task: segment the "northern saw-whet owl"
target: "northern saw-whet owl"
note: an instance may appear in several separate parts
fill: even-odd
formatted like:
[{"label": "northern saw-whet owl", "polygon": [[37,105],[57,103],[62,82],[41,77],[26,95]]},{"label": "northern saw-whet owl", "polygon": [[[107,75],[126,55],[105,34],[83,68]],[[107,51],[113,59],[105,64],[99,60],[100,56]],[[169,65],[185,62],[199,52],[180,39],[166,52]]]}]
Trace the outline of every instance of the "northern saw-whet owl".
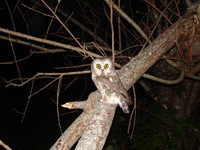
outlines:
[{"label": "northern saw-whet owl", "polygon": [[94,59],[91,65],[91,71],[92,79],[94,83],[101,95],[101,101],[112,104],[118,104],[122,109],[124,113],[129,113],[129,110],[128,105],[132,103],[128,94],[126,90],[122,84],[120,79],[115,69],[113,62],[108,58],[104,58],[100,59]]}]

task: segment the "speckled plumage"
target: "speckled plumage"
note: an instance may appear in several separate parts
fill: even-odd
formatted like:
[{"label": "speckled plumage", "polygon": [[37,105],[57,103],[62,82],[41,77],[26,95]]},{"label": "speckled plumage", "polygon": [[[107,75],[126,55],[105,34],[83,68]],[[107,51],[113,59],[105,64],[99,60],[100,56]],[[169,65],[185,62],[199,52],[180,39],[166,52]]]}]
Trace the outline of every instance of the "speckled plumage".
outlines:
[{"label": "speckled plumage", "polygon": [[119,77],[116,71],[112,62],[109,58],[104,58],[102,59],[96,59],[92,62],[91,67],[92,80],[100,93],[102,97],[102,101],[112,104],[118,104],[122,109],[124,113],[129,113],[128,103],[129,104],[131,104],[132,103],[126,90],[123,86]]}]

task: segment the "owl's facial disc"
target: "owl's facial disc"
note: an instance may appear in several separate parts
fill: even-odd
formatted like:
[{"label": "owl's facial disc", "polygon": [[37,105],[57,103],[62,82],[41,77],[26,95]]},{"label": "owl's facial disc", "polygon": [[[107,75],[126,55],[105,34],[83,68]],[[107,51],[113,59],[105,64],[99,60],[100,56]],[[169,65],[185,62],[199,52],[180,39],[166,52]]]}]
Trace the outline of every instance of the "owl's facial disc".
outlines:
[{"label": "owl's facial disc", "polygon": [[112,61],[110,59],[106,58],[102,59],[95,59],[92,63],[92,68],[91,68],[93,72],[94,75],[99,76],[107,76],[105,77],[109,76],[112,71],[112,69],[114,70],[112,65]]}]

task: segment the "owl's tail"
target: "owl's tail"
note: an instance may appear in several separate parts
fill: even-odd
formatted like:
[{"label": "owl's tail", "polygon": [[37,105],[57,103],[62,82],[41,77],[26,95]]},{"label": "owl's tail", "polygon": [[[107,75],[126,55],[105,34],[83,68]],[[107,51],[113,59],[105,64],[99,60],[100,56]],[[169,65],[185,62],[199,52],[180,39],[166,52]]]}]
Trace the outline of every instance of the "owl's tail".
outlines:
[{"label": "owl's tail", "polygon": [[122,107],[122,109],[125,114],[129,113],[129,109],[128,104],[124,101],[122,101],[120,107],[121,109]]}]

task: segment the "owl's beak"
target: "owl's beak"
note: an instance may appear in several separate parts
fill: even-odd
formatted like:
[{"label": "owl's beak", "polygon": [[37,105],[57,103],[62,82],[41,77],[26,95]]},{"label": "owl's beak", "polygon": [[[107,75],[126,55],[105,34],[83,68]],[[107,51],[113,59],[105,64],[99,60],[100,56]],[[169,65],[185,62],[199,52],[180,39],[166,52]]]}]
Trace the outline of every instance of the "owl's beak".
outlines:
[{"label": "owl's beak", "polygon": [[105,70],[101,69],[101,76],[104,76],[104,71]]}]

